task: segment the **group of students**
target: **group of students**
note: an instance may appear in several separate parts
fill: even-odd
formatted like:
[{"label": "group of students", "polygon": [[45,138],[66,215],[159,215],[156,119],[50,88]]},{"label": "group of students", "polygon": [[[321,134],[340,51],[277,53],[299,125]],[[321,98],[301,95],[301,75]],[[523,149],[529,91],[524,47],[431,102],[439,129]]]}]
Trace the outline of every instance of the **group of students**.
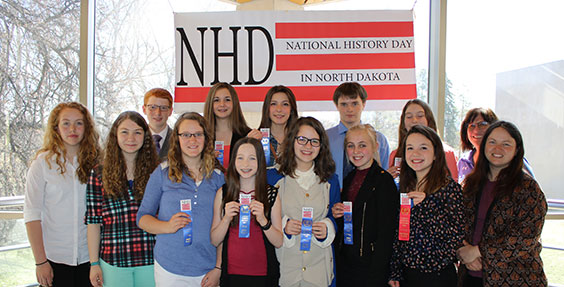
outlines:
[{"label": "group of students", "polygon": [[[180,115],[172,129],[166,122],[172,112],[172,96],[164,89],[152,89],[145,94],[143,109],[149,123],[137,112],[123,112],[113,123],[102,150],[92,116],[82,104],[61,102],[50,114],[43,144],[28,170],[24,214],[28,236],[36,262],[37,281],[43,286],[435,286],[546,286],[539,241],[547,208],[544,196],[524,155],[523,141],[517,128],[509,122],[499,121],[491,110],[478,108],[469,111],[461,126],[461,140],[465,152],[458,164],[454,151],[440,140],[432,112],[426,103],[416,99],[407,102],[402,112],[398,135],[398,148],[390,154],[386,137],[360,119],[368,95],[359,83],[344,83],[335,89],[333,99],[340,116],[339,125],[328,130],[314,117],[298,117],[296,99],[289,87],[273,86],[265,96],[260,127],[270,129],[269,146],[263,146],[261,130],[248,128],[235,89],[227,83],[217,83],[209,91],[202,116],[194,111]],[[215,149],[216,140],[224,143],[221,151]]]}]

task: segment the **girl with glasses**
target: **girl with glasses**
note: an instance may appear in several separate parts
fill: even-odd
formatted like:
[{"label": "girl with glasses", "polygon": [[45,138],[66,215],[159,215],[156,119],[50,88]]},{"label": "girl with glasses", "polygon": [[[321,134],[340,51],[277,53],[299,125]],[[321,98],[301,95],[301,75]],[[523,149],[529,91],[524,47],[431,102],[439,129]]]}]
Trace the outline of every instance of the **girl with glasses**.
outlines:
[{"label": "girl with glasses", "polygon": [[87,229],[83,221],[86,208],[86,185],[91,169],[101,161],[102,154],[97,133],[92,116],[82,104],[73,102],[59,104],[51,111],[47,124],[42,148],[37,151],[36,157],[31,164],[27,175],[24,205],[24,220],[26,224],[27,234],[36,263],[36,275],[38,283],[43,286],[90,286],[89,273],[90,268],[87,241]]},{"label": "girl with glasses", "polygon": [[485,132],[491,123],[495,122],[499,119],[491,109],[479,108],[475,108],[468,111],[464,119],[461,124],[460,134],[461,142],[461,146],[464,153],[458,162],[458,182],[462,184],[466,176],[471,173],[478,158],[480,153],[480,145]]},{"label": "girl with glasses", "polygon": [[[266,173],[266,161],[261,143],[257,139],[247,137],[238,141],[233,148],[233,160],[229,166],[225,185],[217,191],[214,207],[214,217],[211,234],[212,243],[222,250],[222,274],[220,282],[220,286],[250,286],[277,287],[279,278],[279,266],[274,249],[282,246],[281,203],[277,195],[279,190],[267,184]],[[243,213],[246,207],[248,214],[248,237],[240,237],[241,227],[240,220],[245,220],[245,215],[240,214],[241,209]],[[250,197],[250,204],[239,199],[243,196]]]},{"label": "girl with glasses", "polygon": [[224,177],[215,159],[212,135],[204,118],[197,113],[191,112],[180,116],[175,124],[171,138],[171,147],[168,154],[168,161],[161,163],[150,176],[141,205],[137,214],[137,220],[139,227],[152,234],[156,234],[156,242],[154,250],[156,286],[199,286],[210,287],[218,285],[221,271],[221,258],[209,239],[213,215],[213,204],[216,192],[224,183]]},{"label": "girl with glasses", "polygon": [[547,286],[547,280],[544,273],[540,253],[542,248],[540,238],[547,210],[547,205],[545,197],[537,182],[523,170],[524,147],[521,135],[517,128],[509,122],[499,121],[490,125],[483,135],[483,139],[480,145],[480,152],[474,171],[466,177],[464,189],[464,200],[466,224],[464,225],[465,235],[464,246],[456,251],[461,263],[459,270],[459,286],[471,287],[478,286]]},{"label": "girl with glasses", "polygon": [[331,211],[332,206],[340,200],[340,189],[335,172],[335,165],[330,152],[328,139],[322,124],[317,120],[311,117],[301,117],[290,129],[287,135],[279,161],[278,169],[269,169],[267,173],[269,184],[273,185],[278,188],[282,206],[282,227],[284,234],[283,246],[276,251],[280,262],[280,286],[329,286],[333,280],[334,261],[331,245],[335,236],[335,223]]},{"label": "girl with glasses", "polygon": [[87,189],[85,222],[88,226],[88,244],[91,264],[90,275],[90,282],[94,287],[109,286],[155,286],[153,263],[153,249],[155,242],[155,236],[142,230],[136,224],[135,219],[150,175],[157,166],[159,161],[149,127],[141,115],[136,112],[128,111],[120,114],[113,124],[108,135],[103,166],[100,165],[93,169],[88,182]]},{"label": "girl with glasses", "polygon": [[[404,156],[404,146],[401,144],[405,143],[405,139],[406,135],[414,125],[420,125],[428,127],[437,132],[437,128],[433,113],[428,104],[421,100],[417,99],[412,99],[406,103],[402,111],[400,125],[398,129],[398,149],[391,152],[388,171],[395,179],[400,173],[400,167],[395,164],[395,159],[401,160]],[[454,179],[456,179],[458,175],[457,162],[457,158],[453,148],[443,142],[443,148],[447,165],[449,170],[450,176]]]},{"label": "girl with glasses", "polygon": [[259,129],[264,128],[270,128],[270,158],[268,159],[268,166],[273,166],[275,163],[281,152],[281,147],[286,137],[286,135],[290,127],[294,124],[298,117],[297,106],[295,97],[292,91],[287,87],[279,85],[273,87],[267,92],[262,109],[262,117]]}]

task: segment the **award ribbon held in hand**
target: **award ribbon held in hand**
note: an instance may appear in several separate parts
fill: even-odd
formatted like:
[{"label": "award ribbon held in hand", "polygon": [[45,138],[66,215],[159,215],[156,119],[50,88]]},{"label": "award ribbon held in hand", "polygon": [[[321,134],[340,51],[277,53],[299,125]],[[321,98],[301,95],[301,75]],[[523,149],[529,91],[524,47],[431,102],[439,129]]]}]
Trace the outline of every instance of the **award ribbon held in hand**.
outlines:
[{"label": "award ribbon held in hand", "polygon": [[215,141],[215,151],[219,152],[217,154],[217,158],[221,165],[225,164],[224,163],[224,142],[222,141]]},{"label": "award ribbon held in hand", "polygon": [[249,238],[250,234],[250,218],[251,220],[250,212],[251,194],[246,194],[240,193],[240,197],[239,199],[240,203],[239,224],[239,238]]},{"label": "award ribbon held in hand", "polygon": [[344,243],[348,245],[353,245],[353,234],[352,213],[352,202],[350,201],[345,201],[343,202],[344,206]]},{"label": "award ribbon held in hand", "polygon": [[409,241],[410,229],[410,217],[412,205],[412,199],[408,197],[406,193],[400,193],[400,209],[399,228],[399,232],[398,239],[402,241]]},{"label": "award ribbon held in hand", "polygon": [[302,207],[302,222],[301,231],[300,250],[303,251],[309,251],[311,247],[312,232],[313,216],[313,208],[311,207]]},{"label": "award ribbon held in hand", "polygon": [[183,232],[184,246],[190,246],[192,243],[192,218],[191,205],[191,201],[190,199],[180,200],[180,211],[186,213],[190,218],[190,222],[184,227],[183,228]]},{"label": "award ribbon held in hand", "polygon": [[261,142],[264,152],[267,166],[271,165],[270,164],[270,129],[268,128],[261,128],[260,131],[262,133],[262,137]]}]

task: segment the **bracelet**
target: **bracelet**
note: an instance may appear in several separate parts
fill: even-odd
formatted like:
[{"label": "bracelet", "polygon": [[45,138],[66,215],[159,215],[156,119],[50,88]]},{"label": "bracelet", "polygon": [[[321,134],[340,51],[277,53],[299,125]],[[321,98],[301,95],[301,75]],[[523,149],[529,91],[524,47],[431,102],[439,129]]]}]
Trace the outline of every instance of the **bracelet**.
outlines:
[{"label": "bracelet", "polygon": [[39,266],[40,266],[48,262],[47,258],[44,262],[37,264],[34,265]]},{"label": "bracelet", "polygon": [[96,262],[90,262],[90,266],[93,266],[100,265],[99,261],[94,261]]},{"label": "bracelet", "polygon": [[221,271],[222,269],[220,267],[216,266],[215,265],[214,269],[217,269]]},{"label": "bracelet", "polygon": [[268,223],[263,226],[260,226],[260,224],[258,225],[262,228],[261,229],[265,231],[269,229],[270,228],[272,223],[271,222],[269,219],[267,222]]}]

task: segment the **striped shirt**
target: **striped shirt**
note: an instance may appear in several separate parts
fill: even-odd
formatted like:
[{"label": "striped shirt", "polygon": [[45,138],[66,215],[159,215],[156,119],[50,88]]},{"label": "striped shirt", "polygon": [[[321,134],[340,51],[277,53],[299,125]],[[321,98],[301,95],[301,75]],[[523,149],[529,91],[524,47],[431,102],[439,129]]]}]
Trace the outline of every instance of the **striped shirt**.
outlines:
[{"label": "striped shirt", "polygon": [[139,228],[136,223],[136,217],[140,203],[135,200],[132,193],[133,181],[130,181],[127,198],[111,198],[106,196],[104,189],[102,185],[101,168],[93,170],[88,182],[86,199],[87,205],[85,220],[85,224],[101,224],[101,228],[100,257],[106,262],[114,266],[121,267],[131,267],[149,265],[153,265],[153,249],[155,242],[155,236],[144,231]]}]

